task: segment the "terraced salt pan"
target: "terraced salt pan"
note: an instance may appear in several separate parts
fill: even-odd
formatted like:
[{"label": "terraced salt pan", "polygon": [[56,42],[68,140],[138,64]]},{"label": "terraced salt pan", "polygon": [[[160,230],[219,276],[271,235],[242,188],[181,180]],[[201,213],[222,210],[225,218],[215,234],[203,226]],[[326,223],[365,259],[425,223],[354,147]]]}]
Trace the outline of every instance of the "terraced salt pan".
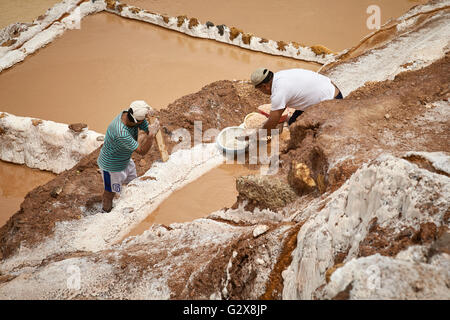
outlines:
[{"label": "terraced salt pan", "polygon": [[[420,223],[431,222],[438,227],[444,223],[443,217],[449,209],[450,197],[450,178],[444,175],[436,174],[418,167],[410,162],[388,155],[383,155],[362,167],[339,189],[330,196],[330,200],[324,208],[319,211],[314,207],[298,213],[294,220],[298,221],[307,220],[297,235],[297,246],[292,255],[293,259],[291,265],[282,273],[284,281],[283,299],[311,299],[317,288],[325,283],[325,272],[334,265],[334,258],[338,252],[349,250],[344,262],[348,262],[358,254],[359,244],[367,236],[370,221],[376,217],[381,228],[391,228],[397,232],[408,227],[418,230]],[[436,209],[436,215],[423,215],[418,205],[426,203],[429,196],[434,197],[433,205]],[[436,154],[428,154],[428,158],[437,159]],[[444,161],[449,161],[450,157],[447,153]],[[440,162],[444,155],[439,155]]]},{"label": "terraced salt pan", "polygon": [[102,145],[104,136],[91,130],[85,129],[79,133],[72,131],[67,124],[57,123],[56,122],[17,116],[4,112],[0,116],[0,160],[21,164],[25,164],[28,167],[60,173],[71,168],[78,163],[81,158],[89,154]]},{"label": "terraced salt pan", "polygon": [[[0,47],[0,72],[5,69],[9,68],[15,64],[24,60],[29,55],[50,43],[65,32],[66,29],[78,28],[78,21],[90,14],[104,10],[106,5],[103,1],[89,2],[84,2],[77,6],[80,0],[66,0],[61,3],[59,3],[50,9],[44,19],[20,34],[17,41],[12,46],[6,47]],[[8,27],[0,32],[0,39],[6,37]],[[68,12],[68,16],[64,17],[60,22],[55,20],[59,19]]]},{"label": "terraced salt pan", "polygon": [[[0,270],[9,270],[24,262],[31,263],[39,261],[52,254],[76,251],[91,251],[95,252],[109,247],[122,239],[166,198],[175,190],[180,188],[217,166],[224,162],[223,152],[217,148],[216,144],[200,144],[190,149],[180,150],[171,154],[170,159],[166,162],[157,162],[140,178],[133,180],[122,192],[118,200],[114,202],[113,210],[107,214],[97,213],[93,216],[91,211],[82,220],[61,222],[56,225],[54,235],[33,249],[22,247],[17,255],[2,264]],[[156,180],[144,178],[148,176],[156,178]]]},{"label": "terraced salt pan", "polygon": [[[333,60],[334,54],[326,48],[322,47],[324,54],[319,54],[313,51],[318,50],[313,47],[303,47],[296,43],[270,40],[264,39],[247,33],[243,33],[232,27],[223,26],[219,27],[200,23],[194,18],[189,20],[185,17],[175,17],[165,18],[158,14],[154,14],[144,10],[140,10],[134,7],[122,6],[119,1],[110,1],[111,5],[108,4],[106,11],[118,14],[121,16],[154,24],[195,37],[214,40],[241,47],[246,49],[303,60],[316,62],[324,64]],[[120,13],[116,8],[121,8]]]},{"label": "terraced salt pan", "polygon": [[[450,37],[450,25],[448,22],[450,18],[450,10],[448,9],[439,12],[422,23],[418,30],[412,32],[408,32],[396,38],[382,47],[377,49],[373,49],[356,58],[338,65],[324,72],[325,75],[331,78],[336,85],[340,88],[344,96],[361,87],[367,82],[374,82],[388,80],[393,80],[397,74],[406,71],[418,70],[429,65],[433,62],[441,58],[449,51]],[[426,6],[428,10],[443,8],[444,2]],[[418,12],[425,11],[424,7],[416,8],[414,12]],[[450,4],[448,0],[445,4]],[[411,15],[405,15],[406,18]]]},{"label": "terraced salt pan", "polygon": [[358,300],[363,299],[421,299],[446,300],[450,299],[450,292],[448,285],[450,278],[450,271],[449,267],[450,259],[450,255],[443,253],[439,259],[434,258],[431,263],[425,263],[425,261],[413,261],[416,259],[411,255],[424,248],[420,246],[415,248],[410,248],[401,252],[394,258],[382,256],[378,254],[367,257],[355,259],[351,260],[342,267],[337,269],[332,275],[329,284],[324,288],[324,292],[321,298],[330,299],[346,289],[349,284],[353,286],[349,293],[350,299],[354,299]]},{"label": "terraced salt pan", "polygon": [[[12,44],[0,47],[0,72],[23,60],[29,55],[48,44],[63,34],[66,30],[80,27],[81,19],[88,15],[106,10],[124,17],[151,23],[169,29],[177,31],[196,37],[210,39],[242,47],[247,49],[309,61],[324,63],[332,60],[334,55],[330,53],[322,54],[328,50],[319,46],[315,49],[307,47],[300,47],[296,44],[262,39],[254,36],[240,33],[235,38],[234,31],[225,26],[221,30],[217,28],[198,23],[193,27],[190,20],[183,21],[180,26],[178,17],[165,17],[132,7],[123,6],[117,1],[110,1],[98,0],[94,2],[88,1],[82,2],[78,0],[66,0],[49,9],[43,20],[36,19],[31,27],[21,24],[14,24],[0,30],[0,43],[6,44],[7,40],[14,40]],[[18,29],[22,31],[17,38],[13,39],[10,34],[13,29]],[[123,8],[119,13],[116,9],[117,7]],[[321,54],[314,53],[314,49]],[[242,38],[249,39],[249,42]]]}]

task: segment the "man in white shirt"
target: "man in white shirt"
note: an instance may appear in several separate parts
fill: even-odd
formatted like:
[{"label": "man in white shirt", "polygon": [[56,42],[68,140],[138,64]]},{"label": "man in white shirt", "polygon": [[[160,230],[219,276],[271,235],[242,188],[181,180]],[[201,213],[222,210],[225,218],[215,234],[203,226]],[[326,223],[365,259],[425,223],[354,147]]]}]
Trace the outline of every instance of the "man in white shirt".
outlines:
[{"label": "man in white shirt", "polygon": [[[292,124],[303,112],[307,108],[320,102],[325,100],[338,99],[342,99],[343,97],[340,91],[331,81],[328,77],[309,70],[299,69],[292,69],[284,70],[274,73],[268,69],[264,68],[259,68],[252,73],[251,80],[255,88],[268,95],[271,95],[271,111],[268,119],[264,124],[263,129],[272,129],[276,128],[286,107],[297,109],[289,119],[288,124]],[[270,135],[270,130],[267,134]]]}]

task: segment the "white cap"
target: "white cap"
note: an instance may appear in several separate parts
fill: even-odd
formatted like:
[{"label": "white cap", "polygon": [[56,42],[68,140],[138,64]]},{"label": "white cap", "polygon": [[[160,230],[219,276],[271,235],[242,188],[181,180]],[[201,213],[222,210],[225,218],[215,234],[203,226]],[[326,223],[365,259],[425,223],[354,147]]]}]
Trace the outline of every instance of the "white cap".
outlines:
[{"label": "white cap", "polygon": [[266,68],[258,68],[252,73],[251,77],[251,81],[255,87],[264,81],[268,74],[269,74],[269,70]]},{"label": "white cap", "polygon": [[129,112],[132,117],[137,121],[134,122],[136,122],[144,120],[147,115],[151,109],[151,108],[145,101],[139,100],[131,103],[130,106]]}]

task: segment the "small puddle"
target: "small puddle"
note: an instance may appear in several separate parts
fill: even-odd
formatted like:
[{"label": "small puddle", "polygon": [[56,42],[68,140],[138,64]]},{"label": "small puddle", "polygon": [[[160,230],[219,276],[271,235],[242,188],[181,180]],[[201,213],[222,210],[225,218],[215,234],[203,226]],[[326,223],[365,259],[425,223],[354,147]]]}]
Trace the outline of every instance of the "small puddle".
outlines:
[{"label": "small puddle", "polygon": [[182,188],[174,192],[166,199],[142,222],[129,233],[126,237],[139,235],[150,228],[152,224],[161,224],[168,225],[175,222],[181,223],[204,217],[215,211],[219,210],[225,207],[230,207],[236,202],[237,194],[235,182],[237,177],[259,173],[259,169],[251,170],[248,166],[240,164],[223,164],[208,172]]},{"label": "small puddle", "polygon": [[13,164],[8,162],[0,161],[0,227],[4,225],[11,216],[20,209],[20,205],[23,201],[27,193],[38,186],[44,184],[53,179],[56,175],[50,172],[38,170],[39,169],[31,169],[24,165]]}]

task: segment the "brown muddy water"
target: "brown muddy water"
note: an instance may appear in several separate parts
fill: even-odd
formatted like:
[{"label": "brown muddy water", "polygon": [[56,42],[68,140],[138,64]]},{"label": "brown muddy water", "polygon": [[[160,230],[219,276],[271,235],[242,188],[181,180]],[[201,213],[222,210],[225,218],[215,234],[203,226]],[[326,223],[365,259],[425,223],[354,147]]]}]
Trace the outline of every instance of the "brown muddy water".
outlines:
[{"label": "brown muddy water", "polygon": [[122,18],[109,13],[100,13],[82,19],[81,29],[67,31],[63,36],[28,58],[22,63],[0,73],[0,111],[5,111],[19,116],[26,116],[66,123],[82,122],[88,124],[89,128],[103,134],[111,120],[134,100],[143,100],[156,109],[160,109],[184,95],[198,91],[204,86],[214,81],[228,79],[248,79],[255,68],[266,66],[275,70],[296,67],[317,70],[319,65],[287,58],[283,58],[247,50],[213,41],[195,38],[146,23]]},{"label": "brown muddy water", "polygon": [[237,194],[235,183],[236,183],[236,177],[259,173],[259,170],[253,170],[241,164],[223,164],[208,172],[184,187],[174,192],[156,208],[153,212],[149,213],[148,217],[128,234],[125,238],[141,234],[153,224],[157,223],[167,225],[176,222],[185,222],[206,216],[211,213],[226,207],[230,207],[236,202]]},{"label": "brown muddy water", "polygon": [[185,15],[199,19],[203,23],[210,21],[218,25],[223,24],[233,26],[261,37],[274,40],[295,41],[309,46],[320,44],[325,46],[334,51],[340,51],[353,46],[366,35],[374,30],[367,29],[366,22],[370,15],[366,11],[369,6],[376,5],[380,8],[380,20],[382,24],[393,18],[399,17],[413,6],[427,2],[427,0],[341,0],[337,1],[329,0],[235,0],[189,0],[124,0],[123,2],[156,12],[172,16]]},{"label": "brown muddy water", "polygon": [[55,174],[48,172],[29,168],[23,165],[19,165],[0,161],[0,227],[4,225],[12,214],[20,209],[20,205],[28,192],[38,186],[46,183],[54,178]]},{"label": "brown muddy water", "polygon": [[[181,96],[198,91],[203,86],[217,80],[248,79],[251,72],[257,67],[266,66],[276,71],[289,68],[303,68],[317,71],[320,65],[250,51],[213,41],[194,38],[145,23],[126,19],[107,13],[100,13],[83,19],[80,30],[67,31],[63,36],[12,68],[0,73],[0,110],[14,114],[65,123],[86,122],[90,129],[104,133],[112,118],[133,100],[143,99],[156,109],[161,109]],[[172,16],[183,15],[239,28],[259,36],[275,40],[296,41],[307,45],[322,44],[337,52],[353,45],[372,30],[366,29],[367,7],[374,4],[381,8],[381,23],[401,15],[411,7],[426,1],[396,0],[343,0],[339,1],[319,0],[240,1],[196,0],[187,1],[131,0],[123,2]],[[236,199],[235,176],[248,173],[234,164],[215,169],[172,195],[153,212],[145,222],[131,233],[139,234],[153,223],[168,223],[188,221],[233,204]],[[27,192],[53,178],[53,174],[16,165],[0,162],[0,226],[18,209]],[[30,22],[58,0],[0,0],[0,28],[14,22]],[[182,212],[176,199],[185,199]]]},{"label": "brown muddy water", "polygon": [[62,1],[60,0],[0,0],[0,28],[3,28],[10,24],[17,22],[27,22],[29,23],[39,16],[45,13],[47,9],[51,7],[55,4]]}]

